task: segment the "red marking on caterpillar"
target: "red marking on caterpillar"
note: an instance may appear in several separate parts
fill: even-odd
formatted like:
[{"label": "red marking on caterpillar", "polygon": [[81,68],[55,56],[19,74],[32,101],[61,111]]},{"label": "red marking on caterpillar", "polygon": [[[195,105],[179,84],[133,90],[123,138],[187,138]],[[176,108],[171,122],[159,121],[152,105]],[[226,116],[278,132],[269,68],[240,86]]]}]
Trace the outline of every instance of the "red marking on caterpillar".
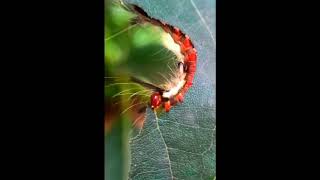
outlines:
[{"label": "red marking on caterpillar", "polygon": [[182,71],[187,75],[181,80],[184,84],[173,88],[178,88],[178,92],[176,90],[171,93],[155,86],[147,83],[136,80],[136,82],[140,82],[143,85],[147,85],[150,89],[150,86],[154,86],[154,92],[150,98],[150,105],[152,109],[156,109],[162,106],[166,112],[169,112],[172,106],[176,105],[178,103],[182,103],[185,95],[188,90],[192,85],[193,80],[196,69],[197,52],[194,46],[189,37],[185,34],[178,28],[170,25],[165,22],[156,19],[151,17],[143,10],[139,7],[135,5],[126,5],[126,8],[134,13],[138,15],[136,23],[137,22],[143,23],[147,22],[162,28],[165,32],[170,34],[175,43],[180,46],[180,52],[183,56],[183,60],[182,64],[178,64],[179,68],[181,67]]},{"label": "red marking on caterpillar", "polygon": [[165,111],[168,112],[170,111],[171,105],[170,101],[165,101],[164,104]]},{"label": "red marking on caterpillar", "polygon": [[151,108],[155,108],[160,106],[162,102],[162,98],[159,92],[156,92],[152,94],[151,97]]}]

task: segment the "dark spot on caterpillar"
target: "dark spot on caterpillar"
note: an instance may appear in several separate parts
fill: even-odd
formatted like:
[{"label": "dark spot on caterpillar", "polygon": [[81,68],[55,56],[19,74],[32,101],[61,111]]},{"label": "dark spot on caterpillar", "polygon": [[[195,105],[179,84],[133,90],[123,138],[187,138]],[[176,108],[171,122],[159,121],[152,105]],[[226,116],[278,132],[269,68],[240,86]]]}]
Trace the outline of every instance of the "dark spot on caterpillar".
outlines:
[{"label": "dark spot on caterpillar", "polygon": [[134,5],[132,5],[135,11],[146,17],[150,18],[146,12],[141,8],[136,5],[132,4]]},{"label": "dark spot on caterpillar", "polygon": [[169,101],[171,99],[163,97],[163,99],[162,97],[163,101]]},{"label": "dark spot on caterpillar", "polygon": [[187,72],[188,67],[187,66],[185,63],[181,62],[178,63],[178,68],[181,69],[182,68],[184,72]]}]

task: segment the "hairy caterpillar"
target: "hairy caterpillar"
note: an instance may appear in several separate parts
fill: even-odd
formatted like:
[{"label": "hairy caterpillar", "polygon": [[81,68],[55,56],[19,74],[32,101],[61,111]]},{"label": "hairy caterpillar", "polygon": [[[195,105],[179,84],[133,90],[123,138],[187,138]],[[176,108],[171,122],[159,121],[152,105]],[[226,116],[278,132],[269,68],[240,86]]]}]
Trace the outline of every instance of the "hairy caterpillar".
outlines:
[{"label": "hairy caterpillar", "polygon": [[197,53],[195,48],[188,35],[184,33],[178,28],[168,24],[164,22],[151,17],[143,10],[139,7],[135,5],[131,4],[124,4],[121,0],[121,4],[128,10],[136,14],[137,16],[134,22],[143,24],[144,23],[149,23],[162,28],[166,33],[167,43],[165,44],[166,48],[174,52],[177,57],[178,61],[176,65],[178,70],[175,77],[172,77],[168,83],[164,87],[160,87],[133,77],[131,80],[153,90],[153,92],[150,98],[150,107],[155,110],[161,107],[165,109],[166,113],[170,111],[171,107],[179,103],[182,103],[185,95],[188,90],[192,85],[193,80],[196,69]]}]

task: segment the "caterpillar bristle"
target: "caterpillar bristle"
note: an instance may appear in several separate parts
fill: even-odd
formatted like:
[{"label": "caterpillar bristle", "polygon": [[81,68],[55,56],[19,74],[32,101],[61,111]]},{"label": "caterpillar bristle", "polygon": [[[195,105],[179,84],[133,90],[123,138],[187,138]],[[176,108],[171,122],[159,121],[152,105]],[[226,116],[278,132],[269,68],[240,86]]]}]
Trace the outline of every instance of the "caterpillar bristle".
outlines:
[{"label": "caterpillar bristle", "polygon": [[[159,96],[163,96],[160,103],[162,105],[158,107],[164,107],[166,112],[169,112],[172,106],[176,105],[178,103],[182,103],[184,99],[184,95],[193,84],[194,75],[196,71],[197,52],[189,36],[184,33],[180,28],[170,25],[163,21],[154,18],[149,16],[146,11],[134,4],[127,3],[122,0],[118,0],[123,8],[133,13],[138,16],[131,19],[131,23],[134,24],[150,23],[151,24],[160,27],[165,33],[166,31],[165,37],[168,37],[170,43],[167,43],[171,46],[166,46],[166,41],[164,41],[165,47],[171,51],[175,53],[178,58],[179,62],[184,64],[184,67],[179,71],[176,72],[181,73],[177,75],[170,69],[173,75],[168,78],[171,80],[166,80],[166,86],[156,85],[152,83],[146,82],[134,77],[130,77],[130,81],[134,82],[154,92],[155,93],[159,93]],[[154,101],[151,106],[157,105]]]}]

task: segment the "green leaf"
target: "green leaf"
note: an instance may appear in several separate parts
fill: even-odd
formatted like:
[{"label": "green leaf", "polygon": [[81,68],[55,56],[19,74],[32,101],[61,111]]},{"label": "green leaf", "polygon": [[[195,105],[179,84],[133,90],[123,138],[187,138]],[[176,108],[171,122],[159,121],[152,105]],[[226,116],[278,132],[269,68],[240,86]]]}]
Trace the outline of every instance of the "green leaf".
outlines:
[{"label": "green leaf", "polygon": [[169,0],[127,0],[127,2],[133,3],[144,9],[150,16],[164,21],[179,28],[190,37],[196,48],[198,53],[197,70],[192,88],[187,93],[183,104],[173,107],[169,113],[161,114],[157,119],[152,111],[148,108],[147,117],[144,127],[139,134],[130,139],[131,159],[129,178],[134,180],[147,179],[214,179],[216,175],[215,166],[215,156],[216,152],[215,131],[216,124],[215,115],[215,48],[215,1],[209,0],[181,0],[177,1]]},{"label": "green leaf", "polygon": [[[132,161],[129,175],[130,179],[172,179],[176,178],[181,179],[212,179],[215,175],[215,134],[214,119],[208,115],[208,111],[213,114],[215,112],[208,108],[206,112],[199,109],[195,109],[191,115],[195,115],[201,118],[202,123],[191,123],[188,114],[186,114],[185,118],[175,117],[171,117],[167,114],[162,117],[164,119],[156,119],[155,116],[151,117],[153,113],[149,108],[148,117],[141,132],[130,140],[131,154]],[[178,111],[184,111],[184,109],[175,110],[177,115],[180,116]],[[189,124],[183,121],[185,120],[189,121]],[[206,123],[212,124],[207,127]]]},{"label": "green leaf", "polygon": [[128,140],[127,142],[128,135],[129,123],[123,119],[119,119],[114,126],[113,130],[105,136],[105,180],[123,179],[127,179],[128,163]]}]

